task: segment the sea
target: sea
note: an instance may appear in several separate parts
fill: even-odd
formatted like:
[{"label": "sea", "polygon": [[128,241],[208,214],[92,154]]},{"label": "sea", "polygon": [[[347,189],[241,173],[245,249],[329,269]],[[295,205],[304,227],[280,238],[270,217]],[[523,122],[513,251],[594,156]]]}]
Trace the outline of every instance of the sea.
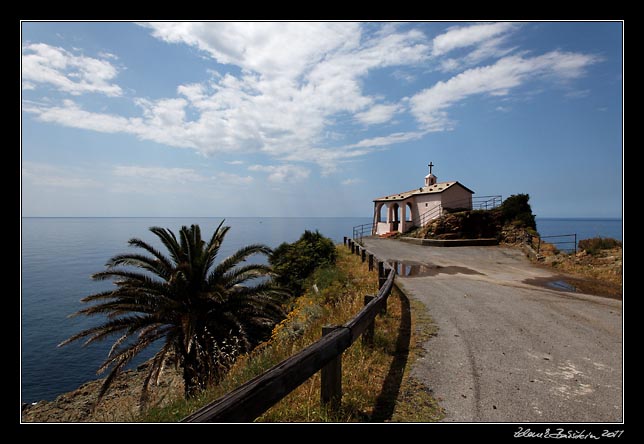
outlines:
[{"label": "sea", "polygon": [[[85,382],[104,376],[96,374],[96,370],[106,357],[111,345],[109,340],[84,347],[81,341],[57,348],[59,343],[81,330],[97,325],[101,319],[82,316],[68,317],[85,306],[79,300],[85,296],[111,289],[112,283],[91,281],[90,275],[103,270],[108,259],[118,254],[138,251],[126,243],[131,238],[139,238],[161,249],[162,245],[148,229],[154,226],[169,228],[176,233],[184,225],[199,224],[204,238],[208,238],[224,218],[23,218],[21,225],[21,303],[20,307],[21,401],[27,403],[53,399],[60,394],[76,389]],[[219,253],[221,260],[247,244],[261,243],[273,248],[284,242],[294,242],[306,230],[317,230],[337,243],[342,243],[344,236],[351,236],[353,226],[370,223],[371,217],[347,218],[225,218],[225,224],[231,227]],[[577,233],[577,239],[600,236],[624,240],[622,219],[579,219],[537,218],[537,229],[542,236]],[[137,366],[153,355],[153,349],[132,362],[131,367]]]}]

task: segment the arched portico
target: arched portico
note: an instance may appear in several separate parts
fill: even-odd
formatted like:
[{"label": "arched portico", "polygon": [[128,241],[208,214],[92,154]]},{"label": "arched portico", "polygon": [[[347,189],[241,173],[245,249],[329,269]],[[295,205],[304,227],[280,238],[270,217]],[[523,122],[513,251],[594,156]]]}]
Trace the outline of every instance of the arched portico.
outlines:
[{"label": "arched portico", "polygon": [[392,232],[399,232],[403,233],[413,225],[413,201],[393,201],[391,202],[375,202],[374,209],[374,234],[384,234]]}]

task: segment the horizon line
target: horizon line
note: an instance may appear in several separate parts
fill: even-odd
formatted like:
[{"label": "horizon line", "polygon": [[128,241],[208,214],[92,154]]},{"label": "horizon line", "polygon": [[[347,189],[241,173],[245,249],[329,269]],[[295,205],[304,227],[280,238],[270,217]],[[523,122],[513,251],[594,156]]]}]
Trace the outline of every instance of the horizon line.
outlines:
[{"label": "horizon line", "polygon": [[[47,216],[29,216],[21,215],[21,218],[38,218],[83,219],[95,219],[99,218],[110,219],[124,218],[137,219],[149,219],[156,218],[160,219],[195,218],[213,218],[211,219],[244,218],[249,219],[253,218],[260,219],[260,218],[287,219],[307,218],[316,219],[340,219],[363,218],[371,218],[371,216]],[[623,216],[618,217],[610,216],[541,216],[535,215],[535,219],[550,219],[573,220],[623,220]]]}]

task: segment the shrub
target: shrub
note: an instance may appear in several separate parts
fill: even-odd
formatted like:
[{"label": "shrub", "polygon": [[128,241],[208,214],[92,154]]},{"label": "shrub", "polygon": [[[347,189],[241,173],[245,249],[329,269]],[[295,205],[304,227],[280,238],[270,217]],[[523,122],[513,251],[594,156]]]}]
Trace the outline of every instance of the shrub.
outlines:
[{"label": "shrub", "polygon": [[332,240],[321,235],[316,229],[315,233],[307,229],[295,243],[283,243],[276,248],[269,259],[274,271],[278,274],[277,282],[291,291],[293,295],[299,295],[303,292],[305,280],[314,272],[317,267],[334,264],[336,259],[336,249]]},{"label": "shrub", "polygon": [[589,254],[594,255],[598,254],[601,250],[612,249],[622,245],[623,244],[619,241],[613,238],[595,237],[593,238],[583,239],[578,242],[579,249],[585,250]]},{"label": "shrub", "polygon": [[536,222],[529,203],[529,194],[518,194],[516,195],[512,195],[503,202],[501,206],[502,215],[505,223],[510,223],[515,226],[536,229]]}]

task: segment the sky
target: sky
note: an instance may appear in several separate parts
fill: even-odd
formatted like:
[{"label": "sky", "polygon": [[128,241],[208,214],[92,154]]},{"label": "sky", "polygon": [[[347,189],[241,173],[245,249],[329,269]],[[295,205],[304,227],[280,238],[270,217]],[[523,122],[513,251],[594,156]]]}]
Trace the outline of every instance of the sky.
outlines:
[{"label": "sky", "polygon": [[623,22],[21,22],[21,210],[23,216],[90,217],[313,217],[372,216],[374,198],[421,187],[431,161],[439,182],[457,180],[480,196],[528,193],[536,217],[622,217],[623,204]]}]

